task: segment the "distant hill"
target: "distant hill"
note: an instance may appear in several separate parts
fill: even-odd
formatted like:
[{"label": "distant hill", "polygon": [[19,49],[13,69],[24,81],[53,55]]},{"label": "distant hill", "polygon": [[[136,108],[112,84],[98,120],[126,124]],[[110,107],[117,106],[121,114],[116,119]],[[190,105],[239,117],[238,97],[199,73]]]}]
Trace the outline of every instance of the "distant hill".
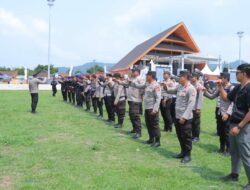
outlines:
[{"label": "distant hill", "polygon": [[[105,64],[107,68],[107,70],[111,69],[114,65],[113,63],[109,63],[95,62],[89,62],[87,63],[86,63],[82,65],[73,67],[73,71],[72,74],[78,73],[79,72],[84,74],[87,73],[87,70],[95,65],[97,65],[104,68]],[[69,73],[70,67],[59,67],[58,72],[58,74],[62,74]]]}]

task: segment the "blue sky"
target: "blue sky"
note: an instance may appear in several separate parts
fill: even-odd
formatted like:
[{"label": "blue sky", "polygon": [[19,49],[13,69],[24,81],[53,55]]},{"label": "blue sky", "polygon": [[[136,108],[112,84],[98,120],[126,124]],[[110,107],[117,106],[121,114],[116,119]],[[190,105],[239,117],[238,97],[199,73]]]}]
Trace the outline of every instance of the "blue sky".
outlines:
[{"label": "blue sky", "polygon": [[[203,55],[211,55],[216,56],[221,55],[223,60],[228,61],[233,61],[238,59],[238,42],[237,31],[241,30],[245,32],[242,43],[242,58],[247,61],[250,61],[250,13],[249,9],[250,5],[250,0],[125,0],[76,0],[72,1],[66,0],[56,0],[53,8],[52,29],[52,63],[57,66],[67,66],[83,64],[94,59],[98,61],[116,63],[133,48],[138,44],[164,30],[182,21],[186,24],[195,40],[200,48]],[[0,0],[0,66],[18,67],[24,66],[32,68],[38,64],[47,64],[48,18],[48,9],[46,0]]]}]

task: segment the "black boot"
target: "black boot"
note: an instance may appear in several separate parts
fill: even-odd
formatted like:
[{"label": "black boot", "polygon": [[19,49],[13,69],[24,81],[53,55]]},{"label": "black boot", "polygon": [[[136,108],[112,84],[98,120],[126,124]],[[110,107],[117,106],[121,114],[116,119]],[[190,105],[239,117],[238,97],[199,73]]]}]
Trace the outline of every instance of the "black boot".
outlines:
[{"label": "black boot", "polygon": [[143,142],[143,144],[148,144],[149,145],[154,143],[154,142],[153,138],[151,138],[148,140]]},{"label": "black boot", "polygon": [[178,155],[172,156],[177,159],[181,159],[185,157],[184,156],[183,152],[179,153]]},{"label": "black boot", "polygon": [[135,133],[134,137],[132,138],[137,139],[141,137],[141,133]]},{"label": "black boot", "polygon": [[239,181],[239,174],[232,173],[228,175],[221,178],[221,180],[226,181],[230,181],[235,182]]},{"label": "black boot", "polygon": [[181,163],[185,164],[190,162],[191,160],[191,154],[189,153],[185,154],[184,155],[184,156],[182,160],[181,159]]},{"label": "black boot", "polygon": [[152,146],[158,148],[156,147],[160,147],[161,143],[160,145],[160,138],[156,138],[156,140],[154,144],[152,144]]}]

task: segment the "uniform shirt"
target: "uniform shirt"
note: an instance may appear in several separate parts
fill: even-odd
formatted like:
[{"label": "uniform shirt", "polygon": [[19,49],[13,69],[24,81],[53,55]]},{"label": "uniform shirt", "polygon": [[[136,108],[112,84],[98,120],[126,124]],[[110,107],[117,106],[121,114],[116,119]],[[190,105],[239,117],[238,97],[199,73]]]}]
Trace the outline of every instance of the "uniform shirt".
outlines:
[{"label": "uniform shirt", "polygon": [[[217,99],[217,103],[219,102],[218,106],[219,110],[218,114],[221,114],[222,115],[226,113],[226,114],[230,115],[232,114],[233,102],[227,101],[226,101],[220,97],[220,93],[218,89],[212,94],[208,93],[210,92],[206,92],[205,91],[204,96],[210,99],[218,98]],[[234,86],[231,85],[231,83],[228,83],[224,88],[225,91],[229,92],[233,90]]]},{"label": "uniform shirt", "polygon": [[195,106],[194,106],[193,110],[200,110],[202,109],[203,101],[203,95],[204,93],[202,89],[203,89],[203,87],[202,83],[198,82],[194,83],[191,84],[195,87],[197,93],[196,98]]},{"label": "uniform shirt", "polygon": [[114,90],[114,94],[115,98],[114,104],[116,104],[120,101],[124,101],[125,99],[125,87],[121,85],[116,82],[114,85],[114,89],[112,90]]},{"label": "uniform shirt", "polygon": [[99,98],[103,98],[104,96],[103,82],[97,82],[96,85],[95,97]]},{"label": "uniform shirt", "polygon": [[66,90],[66,81],[58,81],[61,85],[61,91],[65,92]]},{"label": "uniform shirt", "polygon": [[189,83],[185,86],[183,86],[179,84],[175,87],[177,88],[168,89],[167,92],[170,93],[176,94],[176,104],[175,108],[176,114],[176,119],[179,119],[184,118],[185,120],[189,120],[193,119],[193,109],[195,105],[196,99],[196,94],[197,94],[196,90],[192,84],[190,83]]},{"label": "uniform shirt", "polygon": [[129,84],[133,87],[141,89],[145,89],[144,96],[144,109],[147,110],[152,109],[152,111],[156,113],[157,111],[158,113],[160,105],[161,99],[161,88],[159,84],[155,81],[151,82],[153,83],[148,83],[148,82],[143,84],[135,83],[133,83]]},{"label": "uniform shirt", "polygon": [[88,80],[86,82],[86,88],[84,90],[85,93],[89,93],[91,90],[91,82],[92,81]]},{"label": "uniform shirt", "polygon": [[104,85],[105,86],[104,89],[104,96],[112,96],[113,92],[113,88],[114,82],[113,83],[112,78],[111,78],[105,82]]},{"label": "uniform shirt", "polygon": [[[142,102],[142,98],[143,90],[141,89],[136,88],[130,85],[128,81],[124,81],[120,82],[120,84],[127,87],[126,89],[126,93],[128,101],[133,102],[141,103]],[[144,79],[139,76],[135,78],[131,78],[133,84],[134,83],[141,84],[145,84],[145,83]]]},{"label": "uniform shirt", "polygon": [[91,91],[94,93],[96,90],[96,83],[98,83],[94,80],[92,80],[91,83]]},{"label": "uniform shirt", "polygon": [[[161,98],[165,100],[167,100],[172,98],[172,95],[167,93],[167,91],[163,89],[163,85],[161,85]],[[160,83],[164,83],[167,87],[172,88],[174,87],[174,85],[172,81],[170,80],[172,79],[167,79],[169,80],[164,80]]]},{"label": "uniform shirt", "polygon": [[38,93],[38,88],[39,84],[43,84],[46,83],[46,78],[45,78],[42,80],[41,80],[37,78],[33,78],[33,79],[29,81],[29,89],[30,93]]}]

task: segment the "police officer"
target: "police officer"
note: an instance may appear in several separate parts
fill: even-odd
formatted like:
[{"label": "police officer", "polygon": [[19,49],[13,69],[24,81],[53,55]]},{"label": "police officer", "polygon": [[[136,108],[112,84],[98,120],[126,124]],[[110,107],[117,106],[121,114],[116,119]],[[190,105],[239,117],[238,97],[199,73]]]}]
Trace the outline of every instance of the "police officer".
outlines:
[{"label": "police officer", "polygon": [[95,113],[97,113],[97,98],[95,96],[97,81],[97,77],[94,73],[91,77],[91,96],[92,104],[94,112]]},{"label": "police officer", "polygon": [[80,81],[80,76],[77,76],[76,79],[75,89],[76,99],[76,106],[79,106],[80,107],[81,102],[80,104],[81,99],[80,101],[81,96],[81,92],[80,89],[81,91],[80,86],[81,88]]},{"label": "police officer", "polygon": [[54,96],[54,98],[57,92],[57,87],[56,87],[58,83],[57,82],[55,79],[55,78],[54,76],[52,82],[51,80],[52,92],[52,96]]},{"label": "police officer", "polygon": [[86,105],[86,110],[84,111],[90,111],[91,105],[91,85],[90,76],[88,75],[85,76],[86,88],[84,89],[84,93]]},{"label": "police officer", "polygon": [[204,92],[203,90],[204,88],[201,82],[199,81],[200,75],[198,72],[193,72],[192,75],[191,83],[195,88],[197,93],[196,97],[196,101],[193,110],[192,128],[192,138],[194,143],[199,141],[200,139],[200,126],[201,120],[200,122],[201,115],[201,111],[203,103],[203,97]]},{"label": "police officer", "polygon": [[76,99],[76,87],[77,85],[76,76],[73,76],[71,82],[71,92],[72,104],[75,105]]},{"label": "police officer", "polygon": [[[208,92],[210,91],[206,91],[204,94],[204,96],[210,99],[213,99],[218,98],[220,103],[219,106],[217,113],[218,122],[220,142],[220,148],[218,152],[221,153],[226,156],[230,156],[229,150],[230,146],[229,139],[230,117],[232,113],[233,103],[233,102],[228,101],[224,101],[220,96],[219,90],[218,89],[213,93]],[[234,86],[229,82],[230,80],[230,74],[228,73],[220,73],[220,78],[222,81],[222,85],[225,91],[228,93],[233,90]]]},{"label": "police officer", "polygon": [[179,85],[178,85],[174,88],[168,88],[165,84],[165,89],[167,89],[167,92],[170,93],[176,94],[175,117],[176,117],[175,122],[176,131],[177,135],[180,145],[181,149],[181,153],[174,157],[180,159],[181,157],[181,163],[187,163],[191,161],[192,139],[192,129],[193,109],[195,105],[196,97],[196,90],[193,85],[189,82],[190,74],[190,72],[186,70],[181,70],[179,76]]},{"label": "police officer", "polygon": [[78,76],[76,86],[76,99],[77,105],[78,107],[82,107],[83,105],[83,97],[82,93],[83,95],[83,89],[84,91],[83,86],[83,78],[82,76]]},{"label": "police officer", "polygon": [[67,102],[67,95],[66,84],[66,80],[63,76],[61,79],[61,81],[57,81],[61,84],[61,91],[63,98],[64,101]]},{"label": "police officer", "polygon": [[106,75],[106,80],[104,84],[104,98],[106,110],[108,115],[108,119],[107,122],[111,123],[109,124],[114,124],[115,120],[115,118],[114,111],[115,113],[114,106],[114,92],[113,94],[114,81],[112,79],[112,75],[113,74],[109,73],[107,74]]},{"label": "police officer", "polygon": [[[161,113],[164,123],[164,131],[168,132],[172,132],[172,125],[173,123],[171,113],[172,95],[168,94],[165,90],[162,89],[161,92],[161,100],[160,109]],[[164,85],[166,85],[171,88],[172,86],[173,88],[173,83],[170,78],[171,74],[169,71],[164,71],[163,76],[164,79],[161,83],[161,88],[163,88]]]},{"label": "police officer", "polygon": [[36,113],[36,109],[39,97],[38,99],[38,88],[39,84],[43,84],[47,81],[45,77],[43,80],[42,80],[38,78],[37,79],[37,75],[33,75],[33,79],[29,81],[29,89],[31,97],[31,113],[35,114]]},{"label": "police officer", "polygon": [[226,101],[228,100],[234,103],[232,114],[230,120],[230,142],[231,162],[232,170],[230,175],[224,177],[224,180],[238,181],[242,163],[243,163],[248,180],[248,184],[244,188],[244,190],[249,190],[250,188],[250,128],[250,64],[242,64],[237,67],[236,77],[240,84],[235,86],[235,87],[231,92],[227,93],[223,88],[221,80],[218,81],[220,92],[221,97]]},{"label": "police officer", "polygon": [[141,89],[145,89],[144,98],[145,119],[146,124],[148,131],[149,136],[149,140],[148,140],[143,143],[147,144],[150,144],[155,147],[159,147],[160,145],[160,138],[159,117],[159,110],[161,99],[161,88],[159,84],[157,83],[156,78],[156,72],[150,70],[147,74],[147,82],[144,84],[140,84],[137,82],[131,81],[131,86],[137,88]]},{"label": "police officer", "polygon": [[96,87],[95,96],[97,100],[97,104],[99,112],[99,116],[97,117],[102,118],[103,118],[103,105],[104,91],[103,87],[105,79],[103,76],[99,76],[97,82]]},{"label": "police officer", "polygon": [[[143,90],[135,88],[136,87],[129,86],[129,84],[128,80],[121,83],[119,83],[128,88],[127,89],[127,96],[129,107],[129,112],[130,120],[132,124],[133,128],[131,132],[131,133],[135,133],[134,139],[135,138],[136,139],[141,137],[141,122],[140,115],[141,111],[142,101]],[[138,84],[145,84],[145,82],[140,76],[140,70],[136,68],[132,69],[132,77],[130,82]]]},{"label": "police officer", "polygon": [[125,91],[125,87],[121,85],[120,85],[118,81],[122,79],[122,75],[119,73],[115,73],[113,76],[115,81],[114,88],[114,98],[115,96],[114,104],[116,112],[118,118],[118,122],[115,126],[115,128],[121,128],[123,127],[123,123],[125,115],[126,104]]},{"label": "police officer", "polygon": [[67,77],[66,86],[66,92],[68,96],[68,100],[70,104],[72,102],[71,99],[71,77],[69,77],[71,76]]}]

